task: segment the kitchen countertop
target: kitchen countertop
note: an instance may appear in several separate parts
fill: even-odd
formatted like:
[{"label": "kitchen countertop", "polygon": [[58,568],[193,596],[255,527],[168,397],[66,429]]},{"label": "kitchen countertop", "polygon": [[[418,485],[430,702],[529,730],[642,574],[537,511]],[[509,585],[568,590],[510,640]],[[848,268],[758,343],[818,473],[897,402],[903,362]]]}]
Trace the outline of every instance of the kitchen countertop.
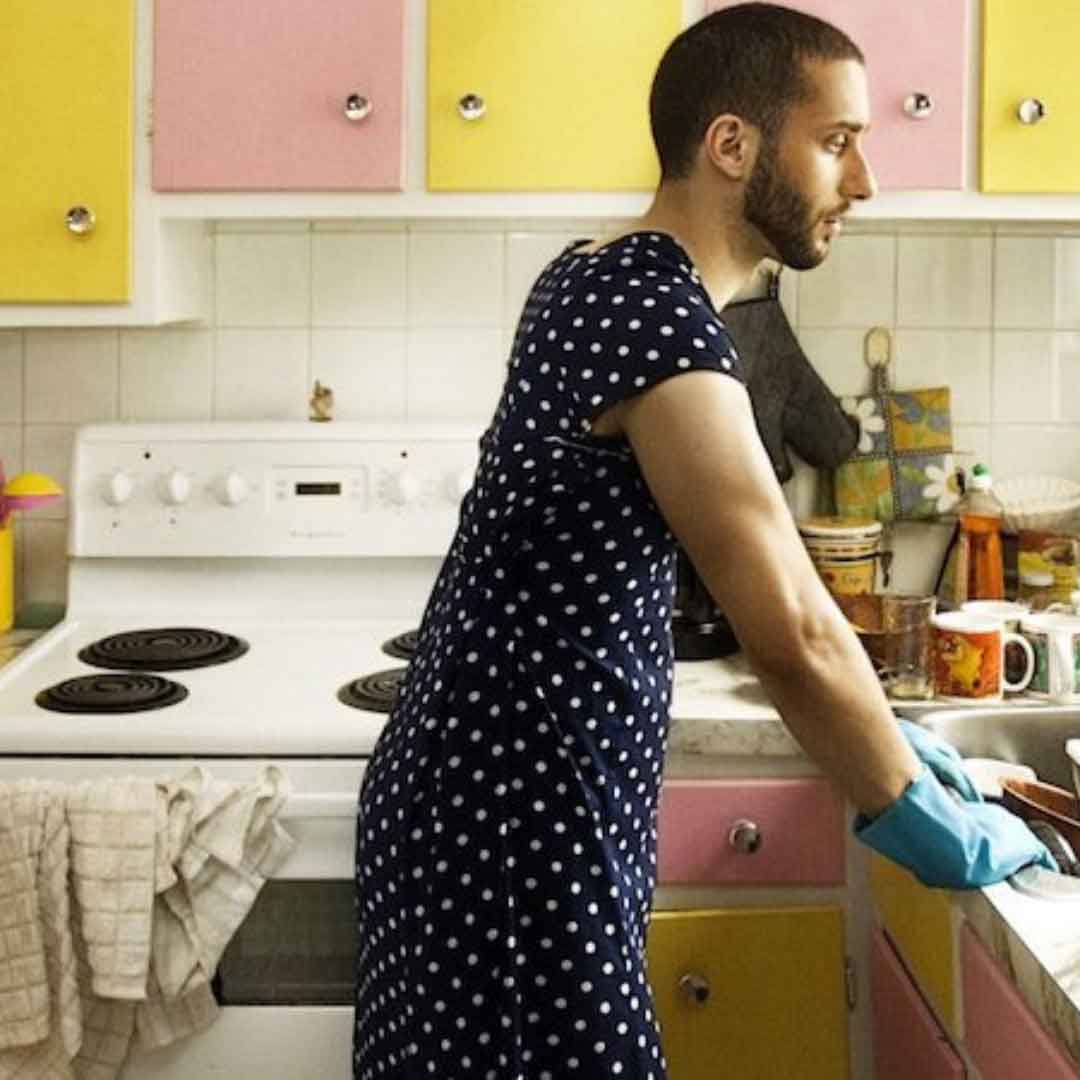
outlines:
[{"label": "kitchen countertop", "polygon": [[956,894],[960,908],[978,937],[994,956],[1028,1006],[1076,1063],[1080,1067],[1080,901],[1030,900],[1005,882],[982,890]]},{"label": "kitchen countertop", "polygon": [[[980,940],[993,952],[1029,1006],[1079,1064],[1080,1060],[1080,934],[1077,930],[1080,903],[1031,900],[1004,884],[979,891],[954,895]],[[768,758],[806,760],[802,750],[788,731],[742,654],[722,660],[677,663],[667,753],[684,757]],[[0,635],[0,668],[44,632],[36,629],[16,629]]]},{"label": "kitchen countertop", "polygon": [[[1031,1010],[1080,1066],[1080,901],[1052,901],[1031,899],[1005,883],[984,889],[953,894],[957,904],[979,938],[994,955]],[[692,756],[802,758],[804,753],[788,731],[741,654],[721,661],[705,661],[676,664],[676,679],[668,753]]]},{"label": "kitchen countertop", "polygon": [[17,628],[0,634],[0,668],[12,660],[25,648],[40,636],[44,631],[40,629],[21,629]]}]

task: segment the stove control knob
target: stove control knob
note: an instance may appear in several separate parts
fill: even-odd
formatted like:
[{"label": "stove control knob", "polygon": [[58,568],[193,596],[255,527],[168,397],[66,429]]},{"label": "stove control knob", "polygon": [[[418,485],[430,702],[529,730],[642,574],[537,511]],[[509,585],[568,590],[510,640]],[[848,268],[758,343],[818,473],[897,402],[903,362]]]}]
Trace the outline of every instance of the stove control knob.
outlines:
[{"label": "stove control knob", "polygon": [[191,490],[191,481],[189,476],[180,469],[174,469],[160,478],[159,490],[160,496],[165,503],[175,506],[181,505],[188,500]]},{"label": "stove control knob", "polygon": [[103,496],[106,502],[113,506],[120,506],[129,501],[134,491],[134,482],[129,473],[122,471],[116,471],[105,481]]},{"label": "stove control knob", "polygon": [[420,480],[416,475],[407,471],[402,471],[392,478],[390,486],[391,496],[396,503],[402,506],[408,506],[417,502],[420,498],[422,487]]},{"label": "stove control knob", "polygon": [[473,476],[471,469],[463,469],[458,472],[450,475],[447,479],[446,487],[449,498],[456,503],[460,503],[472,486]]},{"label": "stove control knob", "polygon": [[225,474],[218,479],[214,486],[215,495],[222,504],[228,506],[238,506],[247,499],[249,492],[249,486],[247,480],[239,473],[234,470]]}]

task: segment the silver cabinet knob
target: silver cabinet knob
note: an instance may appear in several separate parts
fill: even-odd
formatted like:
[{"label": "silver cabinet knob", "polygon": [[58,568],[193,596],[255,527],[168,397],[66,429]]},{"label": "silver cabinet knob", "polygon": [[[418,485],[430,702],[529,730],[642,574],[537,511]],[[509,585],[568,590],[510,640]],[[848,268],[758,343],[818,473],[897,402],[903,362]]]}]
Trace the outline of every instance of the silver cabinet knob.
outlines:
[{"label": "silver cabinet knob", "polygon": [[928,118],[934,111],[934,102],[931,96],[922,92],[913,92],[906,97],[904,104],[904,111],[910,118],[918,120]]},{"label": "silver cabinet knob", "polygon": [[739,854],[752,855],[760,849],[763,843],[763,837],[760,829],[756,823],[747,819],[738,819],[730,828],[728,838],[730,846]]},{"label": "silver cabinet knob", "polygon": [[351,93],[346,100],[344,108],[344,113],[347,119],[352,122],[359,122],[364,120],[373,112],[373,104],[369,98],[356,93]]},{"label": "silver cabinet knob", "polygon": [[1023,100],[1018,107],[1018,115],[1022,123],[1029,125],[1037,124],[1045,118],[1047,114],[1045,103],[1035,98],[1029,98]]},{"label": "silver cabinet knob", "polygon": [[679,977],[678,988],[685,998],[693,1004],[701,1006],[706,1004],[711,994],[711,987],[707,979],[699,974],[691,972]]},{"label": "silver cabinet knob", "polygon": [[94,230],[96,223],[96,216],[90,207],[78,205],[68,209],[65,218],[66,228],[75,235],[86,235]]},{"label": "silver cabinet knob", "polygon": [[470,121],[480,120],[486,112],[486,104],[483,98],[473,93],[468,93],[461,98],[458,103],[458,110],[463,119]]}]

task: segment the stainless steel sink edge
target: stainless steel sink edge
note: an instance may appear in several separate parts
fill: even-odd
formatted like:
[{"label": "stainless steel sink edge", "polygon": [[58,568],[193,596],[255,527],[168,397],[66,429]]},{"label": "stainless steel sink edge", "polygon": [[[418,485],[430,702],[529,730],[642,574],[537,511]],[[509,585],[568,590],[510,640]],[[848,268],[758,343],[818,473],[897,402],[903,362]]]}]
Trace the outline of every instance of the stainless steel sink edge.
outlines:
[{"label": "stainless steel sink edge", "polygon": [[1027,765],[1034,769],[1040,780],[1073,791],[1070,762],[1065,752],[1065,743],[1071,738],[1080,737],[1080,706],[1048,706],[1034,709],[1029,706],[998,706],[983,708],[962,708],[907,716],[910,720],[938,734],[955,747],[962,757],[993,758]]}]

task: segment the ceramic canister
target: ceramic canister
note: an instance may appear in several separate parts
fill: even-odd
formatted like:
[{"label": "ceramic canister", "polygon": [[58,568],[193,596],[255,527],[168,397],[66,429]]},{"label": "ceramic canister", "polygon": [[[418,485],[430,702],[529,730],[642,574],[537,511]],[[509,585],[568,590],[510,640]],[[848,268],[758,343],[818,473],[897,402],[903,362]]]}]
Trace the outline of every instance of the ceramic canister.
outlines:
[{"label": "ceramic canister", "polygon": [[835,595],[845,596],[866,595],[874,592],[877,579],[877,568],[881,555],[882,524],[871,519],[819,516],[798,521],[798,529],[808,552],[827,588]]}]

